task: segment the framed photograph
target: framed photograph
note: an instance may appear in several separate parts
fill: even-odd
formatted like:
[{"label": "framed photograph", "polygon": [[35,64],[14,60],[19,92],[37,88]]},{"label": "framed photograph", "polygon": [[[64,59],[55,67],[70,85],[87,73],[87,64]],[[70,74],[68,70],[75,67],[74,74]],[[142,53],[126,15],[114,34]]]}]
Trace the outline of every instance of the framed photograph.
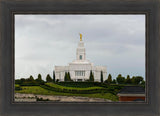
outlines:
[{"label": "framed photograph", "polygon": [[[105,14],[94,14],[74,15],[64,14],[66,15],[54,14],[41,15],[35,14],[23,14],[25,15],[17,14],[14,15],[15,27],[14,25],[15,33],[15,89],[14,94],[15,102],[37,102],[41,101],[54,102],[125,102],[123,101],[132,102],[146,102],[145,85],[145,41],[148,42],[145,38],[145,26],[147,14]],[[75,59],[69,63],[68,63],[71,59]],[[93,59],[94,63],[89,60]],[[81,31],[81,33],[77,32]]]},{"label": "framed photograph", "polygon": [[45,1],[41,0],[37,1],[12,1],[0,0],[1,16],[0,22],[1,34],[1,59],[0,102],[0,115],[21,115],[25,116],[30,115],[41,115],[45,116],[52,115],[64,116],[69,115],[85,116],[90,115],[101,116],[112,115],[131,115],[136,116],[143,115],[148,116],[152,115],[159,116],[159,81],[159,47],[159,2],[150,0],[142,1],[134,1],[130,0],[124,1],[117,0],[113,1],[82,1],[84,0],[76,1],[51,0]]}]

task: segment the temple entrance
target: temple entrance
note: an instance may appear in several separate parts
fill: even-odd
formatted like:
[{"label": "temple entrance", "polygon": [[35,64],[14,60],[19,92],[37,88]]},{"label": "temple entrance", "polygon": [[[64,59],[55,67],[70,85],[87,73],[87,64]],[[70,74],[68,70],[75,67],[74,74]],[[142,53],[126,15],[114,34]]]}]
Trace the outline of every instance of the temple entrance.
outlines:
[{"label": "temple entrance", "polygon": [[77,82],[82,82],[82,79],[77,79]]}]

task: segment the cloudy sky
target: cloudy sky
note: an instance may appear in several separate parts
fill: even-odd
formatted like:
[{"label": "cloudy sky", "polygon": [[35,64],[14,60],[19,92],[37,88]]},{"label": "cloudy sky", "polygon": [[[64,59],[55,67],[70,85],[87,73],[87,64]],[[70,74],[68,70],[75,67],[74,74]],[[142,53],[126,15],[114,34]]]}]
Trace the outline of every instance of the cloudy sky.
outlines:
[{"label": "cloudy sky", "polygon": [[28,78],[31,74],[35,79],[39,73],[42,74],[43,79],[45,79],[47,74],[50,74],[51,76],[55,65],[60,65],[64,66],[76,59],[76,50],[79,40],[79,33],[82,33],[83,37],[83,40],[85,44],[86,52],[87,59],[94,63],[94,65],[98,65],[107,66],[107,72],[111,74],[114,79],[118,74],[122,74],[122,76],[130,75],[131,76],[141,76],[145,77],[145,15],[15,15],[15,78]]}]

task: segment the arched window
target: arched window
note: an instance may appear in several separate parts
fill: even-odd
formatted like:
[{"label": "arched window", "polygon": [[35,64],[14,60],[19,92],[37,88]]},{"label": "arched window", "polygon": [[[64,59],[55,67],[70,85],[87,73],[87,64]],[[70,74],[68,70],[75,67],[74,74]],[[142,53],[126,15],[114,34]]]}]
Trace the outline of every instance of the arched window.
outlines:
[{"label": "arched window", "polygon": [[82,55],[81,54],[79,58],[80,58],[81,61],[82,59]]}]

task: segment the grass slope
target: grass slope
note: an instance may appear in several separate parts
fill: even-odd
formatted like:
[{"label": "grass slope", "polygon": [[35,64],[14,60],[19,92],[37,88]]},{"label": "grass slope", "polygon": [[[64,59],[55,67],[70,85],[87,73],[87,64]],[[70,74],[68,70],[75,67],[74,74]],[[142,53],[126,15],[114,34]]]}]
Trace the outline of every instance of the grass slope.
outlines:
[{"label": "grass slope", "polygon": [[88,97],[97,98],[101,98],[108,99],[114,101],[118,101],[118,97],[117,96],[110,93],[101,93],[87,94],[75,94],[69,93],[57,92],[44,89],[39,86],[22,86],[22,88],[21,86],[22,90],[15,90],[15,93],[21,93],[32,94],[47,95],[55,95],[70,96],[77,96]]},{"label": "grass slope", "polygon": [[47,86],[48,84],[48,86],[60,89],[64,89],[77,90],[92,90],[97,89],[95,90],[101,89],[105,89],[103,87],[99,87],[97,86],[84,88],[80,88],[76,87],[78,88],[72,87],[67,87],[59,85],[52,83],[46,83]]}]

